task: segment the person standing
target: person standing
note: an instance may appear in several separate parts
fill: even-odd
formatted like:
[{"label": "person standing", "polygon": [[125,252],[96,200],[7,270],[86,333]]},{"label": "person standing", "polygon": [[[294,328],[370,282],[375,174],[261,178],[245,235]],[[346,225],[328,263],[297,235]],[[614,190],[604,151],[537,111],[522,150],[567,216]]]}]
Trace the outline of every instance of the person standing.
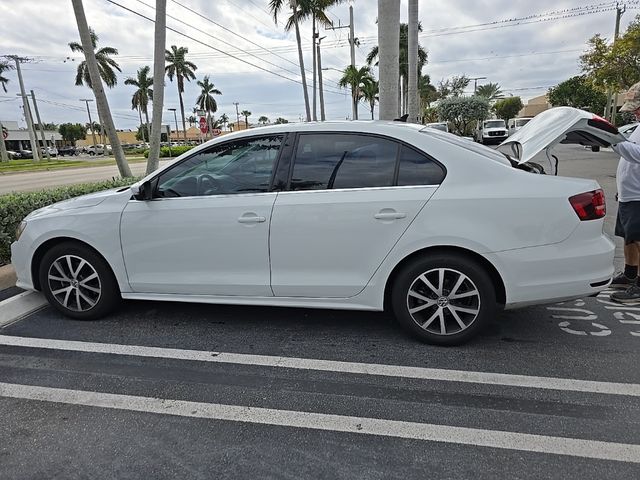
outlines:
[{"label": "person standing", "polygon": [[[624,272],[613,279],[611,287],[626,288],[623,292],[616,292],[611,295],[611,300],[622,303],[636,302],[640,301],[640,278],[638,274],[638,266],[640,259],[640,126],[630,135],[629,140],[612,146],[613,150],[621,156],[618,167],[616,178],[619,204],[615,230],[616,235],[624,238],[625,244],[624,248],[625,266]],[[634,113],[636,120],[640,121],[640,81],[631,87],[625,96],[625,102],[620,111]]]}]

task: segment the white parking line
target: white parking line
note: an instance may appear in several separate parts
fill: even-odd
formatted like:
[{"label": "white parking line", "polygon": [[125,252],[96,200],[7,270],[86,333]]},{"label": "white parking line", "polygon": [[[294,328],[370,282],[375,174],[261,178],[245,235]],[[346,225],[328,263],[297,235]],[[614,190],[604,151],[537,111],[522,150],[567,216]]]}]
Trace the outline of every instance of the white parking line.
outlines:
[{"label": "white parking line", "polygon": [[629,396],[640,397],[640,384],[606,382],[561,378],[469,371],[336,361],[289,357],[227,353],[153,347],[34,338],[0,335],[0,345],[82,352],[159,358],[205,362],[222,363],[322,371],[378,376],[395,377],[454,382],[497,385],[506,386]]},{"label": "white parking line", "polygon": [[640,445],[628,444],[480,429],[370,418],[219,404],[145,397],[4,383],[0,383],[0,396],[22,399],[132,411],[187,417],[321,430],[459,444],[485,447],[635,463],[640,463]]},{"label": "white parking line", "polygon": [[29,314],[34,312],[44,307],[47,303],[45,298],[40,292],[26,291],[0,302],[0,327],[13,323]]}]

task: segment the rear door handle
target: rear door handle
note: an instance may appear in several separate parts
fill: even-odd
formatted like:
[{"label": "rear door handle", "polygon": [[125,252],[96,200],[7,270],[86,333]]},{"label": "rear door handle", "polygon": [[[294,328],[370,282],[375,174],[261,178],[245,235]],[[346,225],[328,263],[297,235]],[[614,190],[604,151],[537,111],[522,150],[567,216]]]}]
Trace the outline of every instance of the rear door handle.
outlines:
[{"label": "rear door handle", "polygon": [[251,213],[247,213],[249,214],[245,214],[238,218],[238,222],[243,224],[262,223],[266,221],[266,217],[260,216],[256,216],[258,215]]},{"label": "rear door handle", "polygon": [[374,218],[380,220],[394,220],[399,219],[406,218],[406,214],[404,213],[398,212],[394,212],[382,211],[374,215]]}]

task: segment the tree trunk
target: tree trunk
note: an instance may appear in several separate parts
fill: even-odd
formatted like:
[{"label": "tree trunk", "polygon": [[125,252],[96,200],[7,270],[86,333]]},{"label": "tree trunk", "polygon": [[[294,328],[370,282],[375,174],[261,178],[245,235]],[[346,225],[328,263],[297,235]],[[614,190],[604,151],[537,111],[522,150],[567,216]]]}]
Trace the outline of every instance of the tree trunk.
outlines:
[{"label": "tree trunk", "polygon": [[294,16],[294,20],[299,59],[301,75],[305,105],[306,117],[307,122],[311,122],[311,115],[309,102],[304,64],[301,41],[299,26],[298,22],[296,17]]},{"label": "tree trunk", "polygon": [[109,106],[100,76],[91,38],[82,2],[82,0],[72,0],[73,7],[84,52],[91,80],[93,90],[96,100],[96,105],[105,125],[119,171],[122,177],[131,177],[132,174],[118,138],[112,118]]},{"label": "tree trunk", "polygon": [[378,16],[379,22],[378,26],[379,64],[379,116],[381,120],[393,120],[398,112],[398,103],[399,61],[400,9],[400,0],[378,0]]},{"label": "tree trunk", "polygon": [[141,108],[139,105],[137,109],[138,110],[140,123],[140,127],[142,130],[143,141],[145,141],[144,126],[142,118]]},{"label": "tree trunk", "polygon": [[320,38],[317,45],[317,67],[319,86],[320,117],[321,121],[325,121],[326,119],[325,111],[324,94],[323,90],[322,67],[321,59]]},{"label": "tree trunk", "polygon": [[184,106],[182,94],[180,86],[182,84],[182,80],[178,82],[179,101],[180,105],[181,115],[183,130],[183,136],[186,143],[187,138],[186,135],[186,127],[184,111]]},{"label": "tree trunk", "polygon": [[150,141],[150,149],[147,164],[146,174],[150,174],[159,167],[159,159],[161,136],[164,93],[165,60],[166,26],[166,0],[156,0],[156,15],[154,41],[154,68],[152,109],[152,127]]},{"label": "tree trunk", "polygon": [[148,142],[149,141],[150,131],[150,125],[148,112],[148,108],[145,104],[144,110],[146,123],[146,140],[144,141]]},{"label": "tree trunk", "polygon": [[371,119],[374,120],[374,115],[375,101],[372,101],[370,106],[371,112]]},{"label": "tree trunk", "polygon": [[352,84],[352,104],[353,120],[358,120],[358,101],[359,87],[357,86],[353,86]]},{"label": "tree trunk", "polygon": [[409,121],[413,123],[419,123],[419,105],[418,82],[418,0],[409,0],[408,7],[408,90],[407,88]]},{"label": "tree trunk", "polygon": [[315,13],[312,13],[312,29],[313,33],[312,38],[312,54],[313,70],[312,68],[313,76],[312,87],[313,99],[312,103],[313,107],[313,121],[317,121],[317,102],[316,98],[317,82],[317,54],[315,46],[316,46],[316,28]]}]

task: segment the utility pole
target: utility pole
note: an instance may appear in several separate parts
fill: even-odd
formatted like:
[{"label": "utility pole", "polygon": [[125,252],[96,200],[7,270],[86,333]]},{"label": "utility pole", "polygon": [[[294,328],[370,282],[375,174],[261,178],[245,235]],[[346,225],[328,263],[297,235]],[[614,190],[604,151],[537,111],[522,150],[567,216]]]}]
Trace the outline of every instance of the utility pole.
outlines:
[{"label": "utility pole", "polygon": [[[349,7],[350,21],[349,25],[334,27],[328,27],[327,30],[335,30],[345,28],[349,28],[349,34],[350,56],[350,65],[355,68],[355,43],[354,28],[353,7],[351,4]],[[352,101],[352,119],[357,119],[357,104]],[[354,96],[353,86],[351,92],[352,100]]]},{"label": "utility pole", "polygon": [[3,162],[7,162],[9,161],[8,154],[5,143],[4,134],[4,126],[3,128],[1,121],[0,124],[0,161]]},{"label": "utility pole", "polygon": [[474,81],[474,95],[476,94],[477,90],[477,82],[478,80],[487,79],[487,77],[472,77],[468,79]]},{"label": "utility pole", "polygon": [[[607,91],[607,109],[605,116],[611,123],[615,125],[617,109],[618,97],[617,91],[618,87],[616,86],[616,91],[614,95],[613,87],[609,87]],[[619,32],[621,19],[626,10],[626,5],[619,6],[621,5],[617,1],[616,6],[616,18],[614,34],[614,45],[617,40],[619,36]]]},{"label": "utility pole", "polygon": [[317,121],[317,97],[316,93],[317,89],[317,59],[316,38],[320,35],[316,31],[316,24],[315,11],[312,14],[312,58],[313,66],[312,71],[313,75],[312,88],[312,117],[313,121]]},{"label": "utility pole", "polygon": [[89,120],[89,124],[91,128],[94,151],[95,154],[96,150],[96,138],[92,120],[88,103],[94,101],[91,99],[81,99],[78,101],[84,101],[86,104],[87,111]]},{"label": "utility pole", "polygon": [[238,127],[239,129],[239,108],[238,110],[239,103],[237,102],[232,103],[235,105],[236,111],[237,120],[236,124]]},{"label": "utility pole", "polygon": [[52,160],[51,159],[49,149],[47,145],[44,133],[44,129],[39,112],[36,101],[35,95],[33,90],[30,91],[33,102],[37,120],[41,136],[42,143],[45,150],[45,153],[48,161]]},{"label": "utility pole", "polygon": [[20,67],[20,63],[26,59],[14,55],[9,57],[15,61],[18,78],[21,92],[20,96],[22,97],[24,111],[29,135],[33,158],[34,162],[39,162],[40,158],[38,144],[35,133],[25,89]]},{"label": "utility pole", "polygon": [[317,61],[318,71],[319,89],[320,111],[321,117],[321,121],[326,121],[325,114],[325,110],[323,90],[322,70],[321,61],[321,55],[320,44],[322,40],[327,37],[319,37],[317,45]]}]

